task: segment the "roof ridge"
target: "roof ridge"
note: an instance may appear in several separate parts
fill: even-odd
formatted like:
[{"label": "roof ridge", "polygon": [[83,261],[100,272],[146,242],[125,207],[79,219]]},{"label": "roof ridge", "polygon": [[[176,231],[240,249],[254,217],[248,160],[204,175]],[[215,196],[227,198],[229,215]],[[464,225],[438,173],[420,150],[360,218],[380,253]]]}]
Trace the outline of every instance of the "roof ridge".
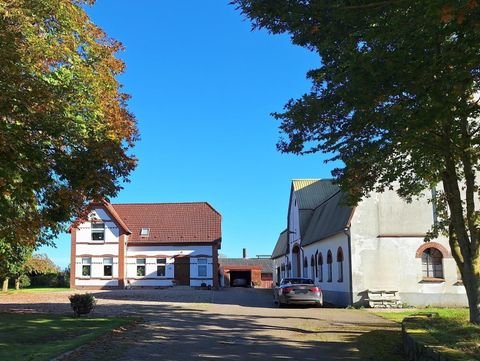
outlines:
[{"label": "roof ridge", "polygon": [[192,204],[206,204],[212,206],[206,201],[192,201],[190,202],[155,202],[151,203],[147,202],[143,202],[125,203],[109,203],[114,206],[117,205],[167,205]]}]

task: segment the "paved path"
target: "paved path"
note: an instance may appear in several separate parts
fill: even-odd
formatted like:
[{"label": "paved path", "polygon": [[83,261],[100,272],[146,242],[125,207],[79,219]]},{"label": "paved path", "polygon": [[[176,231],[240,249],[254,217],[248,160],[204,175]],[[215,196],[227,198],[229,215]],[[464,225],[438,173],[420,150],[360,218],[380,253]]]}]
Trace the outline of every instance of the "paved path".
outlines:
[{"label": "paved path", "polygon": [[[96,315],[141,315],[145,321],[129,331],[108,337],[63,357],[62,361],[103,360],[163,360],[167,361],[214,360],[361,360],[361,339],[372,332],[399,332],[398,325],[382,319],[365,311],[328,308],[274,308],[270,290],[248,289],[237,288],[218,291],[204,291],[184,289],[108,291],[95,293],[99,303],[95,311]],[[69,312],[68,300],[62,303],[66,295],[57,295],[56,307],[48,309],[50,302],[37,296],[37,302],[29,303],[25,300],[12,299],[10,305],[5,297],[1,299],[0,309],[37,309],[42,306],[51,312]]]}]

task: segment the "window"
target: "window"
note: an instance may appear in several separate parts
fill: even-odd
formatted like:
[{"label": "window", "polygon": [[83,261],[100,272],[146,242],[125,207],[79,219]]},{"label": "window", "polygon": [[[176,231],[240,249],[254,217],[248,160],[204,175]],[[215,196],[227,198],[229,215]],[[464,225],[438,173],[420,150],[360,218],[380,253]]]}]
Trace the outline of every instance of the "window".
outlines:
[{"label": "window", "polygon": [[91,223],[91,239],[95,241],[100,241],[105,239],[105,224],[102,222],[94,222],[96,223]]},{"label": "window", "polygon": [[343,251],[341,247],[339,247],[337,251],[337,255],[338,273],[338,282],[343,282],[343,264],[344,260]]},{"label": "window", "polygon": [[318,250],[315,255],[315,261],[314,259],[315,265],[315,277],[318,278],[319,278],[318,267]]},{"label": "window", "polygon": [[144,259],[137,259],[136,261],[137,269],[136,273],[137,277],[144,277],[146,273],[145,271],[146,259],[142,258]]},{"label": "window", "polygon": [[146,237],[149,236],[150,230],[149,228],[141,228],[140,232],[140,236]]},{"label": "window", "polygon": [[311,263],[310,261],[311,269],[311,278],[314,279],[315,279],[315,262],[313,254],[311,257]]},{"label": "window", "polygon": [[308,278],[308,261],[306,256],[304,257],[303,268],[303,277]]},{"label": "window", "polygon": [[329,250],[327,254],[327,269],[328,273],[327,278],[327,282],[332,282],[332,254],[330,250]]},{"label": "window", "polygon": [[104,274],[102,274],[106,277],[110,277],[112,276],[113,266],[113,258],[104,258],[103,261]]},{"label": "window", "polygon": [[323,257],[322,253],[320,253],[318,258],[318,262],[319,280],[321,282],[323,282]]},{"label": "window", "polygon": [[89,257],[87,258],[82,258],[82,276],[86,277],[90,277],[91,275],[91,258]]},{"label": "window", "polygon": [[199,259],[197,260],[198,272],[198,277],[207,277],[207,259]]},{"label": "window", "polygon": [[422,274],[423,278],[439,278],[443,279],[443,266],[442,262],[443,258],[442,253],[438,249],[434,248],[428,248],[423,251],[422,256]]},{"label": "window", "polygon": [[166,258],[158,258],[157,261],[157,277],[165,277],[166,275]]}]

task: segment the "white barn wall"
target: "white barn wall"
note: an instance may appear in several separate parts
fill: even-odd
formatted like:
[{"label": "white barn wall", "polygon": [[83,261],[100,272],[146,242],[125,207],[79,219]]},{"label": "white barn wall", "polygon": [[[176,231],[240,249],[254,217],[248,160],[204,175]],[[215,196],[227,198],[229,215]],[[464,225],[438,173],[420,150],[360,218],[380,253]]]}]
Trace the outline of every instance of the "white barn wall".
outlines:
[{"label": "white barn wall", "polygon": [[[350,303],[350,289],[348,241],[348,236],[342,232],[331,237],[322,240],[313,244],[304,247],[304,256],[306,256],[308,261],[308,276],[316,281],[315,282],[323,291],[325,302],[331,303],[336,305],[345,306]],[[323,255],[323,282],[320,282],[319,278],[315,277],[312,277],[310,264],[311,256],[314,256],[317,251]],[[337,251],[339,247],[341,247],[344,255],[343,268],[343,282],[338,282],[339,276],[339,272],[337,258]],[[327,254],[329,250],[332,252],[332,282],[327,282],[328,276]]]},{"label": "white barn wall", "polygon": [[[402,301],[408,304],[417,306],[434,305],[442,306],[455,305],[466,305],[466,300],[464,288],[458,285],[456,266],[454,259],[449,255],[443,258],[443,267],[445,282],[435,283],[422,283],[422,267],[421,258],[416,257],[417,250],[424,244],[424,236],[433,223],[433,211],[432,206],[428,201],[428,196],[409,204],[405,202],[392,191],[387,191],[381,194],[374,193],[371,197],[365,199],[356,208],[351,225],[352,249],[352,265],[353,293],[354,303],[364,303],[366,298],[366,290],[394,290],[399,291]],[[449,250],[448,240],[442,237],[434,240]]]}]

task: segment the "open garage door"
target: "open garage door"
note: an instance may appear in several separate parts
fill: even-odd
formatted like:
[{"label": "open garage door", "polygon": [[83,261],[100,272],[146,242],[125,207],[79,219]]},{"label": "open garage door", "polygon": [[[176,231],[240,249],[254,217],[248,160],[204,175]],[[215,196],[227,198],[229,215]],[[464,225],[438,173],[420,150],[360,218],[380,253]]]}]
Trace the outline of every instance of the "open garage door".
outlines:
[{"label": "open garage door", "polygon": [[249,287],[251,284],[251,272],[250,270],[244,271],[237,271],[231,270],[230,273],[230,286],[235,287]]}]

